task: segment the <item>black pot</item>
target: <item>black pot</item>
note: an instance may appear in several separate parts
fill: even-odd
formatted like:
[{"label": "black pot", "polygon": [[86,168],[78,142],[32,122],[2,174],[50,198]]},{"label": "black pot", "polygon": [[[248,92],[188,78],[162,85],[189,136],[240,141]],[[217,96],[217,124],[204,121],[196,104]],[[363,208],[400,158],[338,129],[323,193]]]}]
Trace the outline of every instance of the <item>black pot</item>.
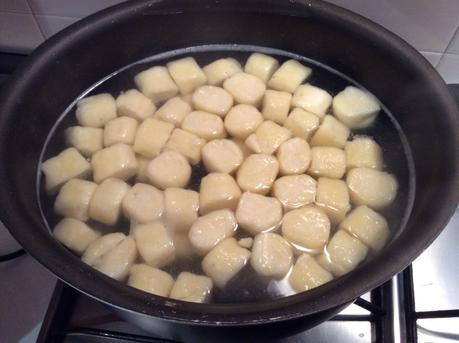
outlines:
[{"label": "black pot", "polygon": [[[12,77],[0,97],[0,211],[2,220],[14,236],[30,254],[65,282],[112,307],[118,313],[148,330],[158,330],[168,337],[183,339],[188,332],[210,328],[216,333],[239,332],[231,328],[261,325],[291,330],[291,324],[301,323],[307,328],[329,318],[352,300],[389,279],[404,268],[430,244],[445,226],[458,203],[459,191],[459,140],[458,108],[441,78],[425,59],[405,42],[378,25],[338,7],[319,1],[259,1],[168,0],[164,1],[131,1],[90,16],[53,37],[35,51],[24,65]],[[226,305],[185,303],[143,293],[108,278],[84,264],[54,239],[44,223],[39,210],[37,192],[37,167],[42,147],[51,128],[67,106],[92,84],[124,66],[146,57],[176,49],[211,44],[239,44],[277,48],[319,61],[349,76],[374,93],[395,117],[404,133],[411,149],[416,177],[410,176],[416,193],[407,206],[412,209],[405,221],[400,214],[392,239],[380,255],[349,274],[312,291],[275,300],[249,304]],[[391,144],[385,150],[399,150],[403,147]],[[215,52],[218,48],[211,46],[202,49]],[[401,169],[402,177],[409,175]]]}]

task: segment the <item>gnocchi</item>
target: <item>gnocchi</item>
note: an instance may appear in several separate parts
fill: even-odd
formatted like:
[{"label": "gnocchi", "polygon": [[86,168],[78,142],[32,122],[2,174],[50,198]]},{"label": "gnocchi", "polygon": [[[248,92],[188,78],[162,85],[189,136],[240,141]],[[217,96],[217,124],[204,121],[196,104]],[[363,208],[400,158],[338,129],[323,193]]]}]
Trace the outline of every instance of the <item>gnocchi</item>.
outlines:
[{"label": "gnocchi", "polygon": [[104,130],[104,146],[107,147],[118,143],[133,144],[138,124],[136,120],[130,117],[118,117],[106,123]]},{"label": "gnocchi", "polygon": [[292,248],[288,242],[281,236],[275,233],[268,232],[266,233],[261,233],[256,236],[254,240],[250,262],[255,271],[264,276],[278,278],[282,278],[287,274],[291,267],[293,259],[293,253]]},{"label": "gnocchi", "polygon": [[116,102],[112,95],[106,93],[90,96],[82,99],[78,101],[75,115],[79,124],[84,127],[92,127],[99,128],[104,126],[109,121],[117,117]]},{"label": "gnocchi", "polygon": [[167,188],[164,192],[164,198],[165,216],[166,226],[172,230],[177,231],[187,231],[198,218],[199,202],[199,193],[194,191],[180,188]]},{"label": "gnocchi", "polygon": [[171,135],[174,125],[154,118],[148,118],[142,122],[137,131],[134,142],[133,149],[136,153],[151,159],[159,155]]},{"label": "gnocchi", "polygon": [[227,209],[217,210],[209,213],[197,219],[190,228],[189,235],[189,239],[194,248],[200,253],[204,254],[208,252],[220,242],[226,238],[233,236],[237,228],[237,224],[236,219],[232,211]]},{"label": "gnocchi", "polygon": [[260,79],[253,75],[242,72],[240,72],[233,75],[224,81],[223,86],[224,89],[233,96],[234,99],[237,103],[250,105],[257,106],[259,105],[263,97],[266,87],[264,83]]},{"label": "gnocchi", "polygon": [[147,176],[147,172],[148,166],[151,160],[144,157],[140,155],[136,155],[136,157],[138,164],[138,168],[136,176],[136,181],[144,183],[148,183],[149,181],[148,177]]},{"label": "gnocchi", "polygon": [[89,204],[98,184],[89,181],[78,179],[71,179],[61,187],[54,204],[54,209],[56,213],[64,217],[69,217],[84,221],[89,220]]},{"label": "gnocchi", "polygon": [[69,146],[72,146],[78,150],[83,156],[88,157],[104,147],[104,133],[103,129],[99,128],[77,126],[73,126],[66,129],[65,131],[66,141]]},{"label": "gnocchi", "polygon": [[305,84],[297,87],[294,93],[292,100],[292,105],[295,107],[301,108],[318,116],[323,117],[332,103],[332,97],[329,93],[322,89],[318,87],[314,86],[310,84]]},{"label": "gnocchi", "polygon": [[186,102],[180,97],[175,97],[170,99],[166,102],[157,110],[155,114],[155,118],[172,124],[176,127],[180,127],[183,120],[192,110],[191,105]]},{"label": "gnocchi", "polygon": [[191,167],[186,158],[178,152],[174,151],[165,151],[151,161],[147,166],[146,175],[153,185],[161,189],[166,189],[172,187],[185,187],[189,181],[191,174]]},{"label": "gnocchi", "polygon": [[226,135],[222,119],[217,115],[202,111],[193,111],[186,116],[183,121],[181,127],[184,130],[194,134],[198,136],[207,141],[214,139],[220,138],[224,138]]},{"label": "gnocchi", "polygon": [[309,144],[304,140],[300,138],[296,137],[288,140],[281,144],[277,152],[277,156],[279,163],[279,169],[281,174],[283,175],[304,174],[308,168],[310,163],[311,158],[311,154]]},{"label": "gnocchi", "polygon": [[340,228],[343,229],[359,238],[365,245],[378,252],[385,244],[389,236],[389,232],[387,220],[383,216],[366,206],[358,206],[340,223]]},{"label": "gnocchi", "polygon": [[205,66],[203,70],[207,78],[208,84],[215,86],[219,86],[228,78],[237,73],[242,71],[240,63],[236,60],[232,58],[222,58],[211,63]]},{"label": "gnocchi", "polygon": [[175,232],[173,235],[173,242],[175,250],[175,255],[178,261],[179,260],[188,260],[198,255],[191,243],[189,239],[188,234],[187,232]]},{"label": "gnocchi", "polygon": [[193,165],[195,165],[199,163],[201,159],[201,149],[206,142],[205,140],[192,133],[179,129],[174,129],[170,137],[165,146],[164,150],[167,151],[172,150],[180,153],[187,158],[189,162]]},{"label": "gnocchi", "polygon": [[349,189],[350,197],[352,202],[357,205],[367,205],[375,209],[380,209],[385,207],[394,201],[398,187],[398,183],[394,176],[386,172],[368,168],[354,168],[347,173],[346,182]]},{"label": "gnocchi", "polygon": [[317,287],[330,281],[333,279],[333,275],[317,263],[314,258],[307,254],[303,253],[297,260],[295,264],[289,277],[289,282],[292,287],[295,291],[300,292],[306,291]]},{"label": "gnocchi", "polygon": [[281,65],[273,74],[268,83],[268,87],[269,87],[275,90],[288,92],[293,93],[303,81],[309,77],[312,72],[312,70],[295,60],[288,60]]},{"label": "gnocchi", "polygon": [[356,137],[351,141],[346,142],[344,149],[346,157],[347,170],[360,167],[371,168],[381,170],[383,166],[383,162],[382,151],[379,145],[371,138],[367,137],[360,136]]},{"label": "gnocchi", "polygon": [[290,211],[284,215],[281,228],[283,236],[290,242],[300,249],[306,249],[313,252],[320,251],[328,241],[331,227],[330,221],[325,212],[316,206],[308,205],[301,208]]},{"label": "gnocchi", "polygon": [[212,289],[213,285],[212,280],[208,277],[202,275],[198,275],[186,272],[183,272],[178,275],[177,279],[174,284],[170,293],[170,298],[175,299],[192,302],[201,303],[205,302],[209,299]]},{"label": "gnocchi", "polygon": [[231,140],[225,139],[217,139],[207,143],[202,149],[201,153],[204,165],[209,172],[219,172],[231,174],[237,170],[243,161],[244,157],[243,153],[237,144]]},{"label": "gnocchi", "polygon": [[344,151],[340,149],[333,147],[313,147],[311,150],[311,162],[308,171],[311,175],[319,177],[326,177],[340,179],[343,177],[346,171],[346,163]]},{"label": "gnocchi", "polygon": [[119,116],[125,116],[133,118],[140,122],[147,118],[152,117],[156,110],[156,106],[154,104],[151,100],[136,89],[132,89],[120,94],[116,99],[116,103],[117,111]]},{"label": "gnocchi", "polygon": [[338,230],[333,236],[327,245],[324,253],[320,255],[318,261],[321,265],[335,276],[341,276],[353,270],[367,255],[368,249],[363,243],[343,230]]},{"label": "gnocchi", "polygon": [[236,218],[239,226],[250,234],[255,235],[262,232],[272,231],[278,228],[282,219],[282,207],[280,202],[275,198],[265,196],[258,194],[247,192],[243,192],[236,211]]},{"label": "gnocchi", "polygon": [[130,186],[122,180],[114,178],[110,178],[102,182],[95,190],[89,202],[89,217],[94,220],[98,221],[107,225],[114,225],[118,222],[121,212],[122,201],[129,190]]},{"label": "gnocchi", "polygon": [[271,90],[266,90],[263,100],[262,108],[262,112],[264,119],[269,120],[281,125],[283,124],[287,118],[289,111],[292,97],[291,93]]},{"label": "gnocchi", "polygon": [[93,178],[96,183],[99,183],[109,178],[118,178],[126,180],[137,174],[138,164],[134,151],[130,145],[119,143],[98,151],[92,156],[91,162],[93,173]]},{"label": "gnocchi", "polygon": [[135,226],[133,232],[139,254],[145,263],[153,267],[160,268],[169,264],[175,259],[175,248],[173,240],[170,234],[164,226],[164,225],[159,222],[149,222],[151,223],[140,224]]},{"label": "gnocchi", "polygon": [[304,175],[298,175],[284,176],[276,180],[273,187],[273,194],[282,204],[285,210],[288,211],[314,202],[316,198],[317,187],[317,183],[311,176],[302,174]]},{"label": "gnocchi", "polygon": [[279,163],[274,156],[265,154],[254,154],[247,157],[247,158],[240,167],[237,174],[237,181],[241,189],[245,191],[249,191],[253,193],[266,194],[269,192],[279,172]]},{"label": "gnocchi", "polygon": [[274,58],[270,56],[264,54],[258,53],[253,53],[247,60],[244,69],[245,73],[251,74],[257,77],[266,84],[273,74],[279,67],[279,62]]},{"label": "gnocchi", "polygon": [[202,178],[200,186],[200,196],[199,211],[201,215],[220,209],[228,209],[235,210],[239,201],[241,195],[241,191],[238,185],[232,176],[224,173],[209,173],[208,175]]},{"label": "gnocchi", "polygon": [[334,97],[332,105],[334,115],[342,122],[352,129],[358,129],[366,127],[372,124],[376,118],[381,108],[374,96],[365,91],[353,86],[348,86]]},{"label": "gnocchi", "polygon": [[98,238],[100,237],[100,233],[96,231],[90,227],[85,223],[79,220],[72,218],[63,218],[54,228],[53,233],[57,240],[61,242],[65,246],[80,255],[84,253],[90,244]]},{"label": "gnocchi", "polygon": [[301,138],[309,142],[309,139],[319,127],[320,121],[319,117],[309,112],[303,110],[299,108],[294,108],[290,113],[284,123],[284,127],[290,130],[293,136]]},{"label": "gnocchi", "polygon": [[202,268],[204,271],[213,281],[218,287],[223,288],[229,280],[233,278],[247,263],[251,255],[250,251],[239,246],[234,238],[227,238],[221,242],[206,255],[202,261]]},{"label": "gnocchi", "polygon": [[156,66],[141,72],[135,76],[134,80],[136,84],[139,89],[145,96],[149,98],[154,102],[160,102],[168,99],[173,97],[178,94],[179,89],[175,83],[172,79],[166,67]]},{"label": "gnocchi", "polygon": [[150,185],[140,183],[136,183],[125,195],[122,202],[122,207],[124,215],[134,223],[145,223],[153,221],[160,218],[164,211],[164,197],[161,191]]},{"label": "gnocchi", "polygon": [[326,115],[323,119],[322,123],[317,130],[313,136],[311,140],[311,146],[329,146],[339,148],[343,148],[350,134],[350,130],[343,124],[341,123],[332,116]]},{"label": "gnocchi", "polygon": [[192,57],[187,57],[177,60],[173,61],[167,64],[168,71],[172,78],[175,82],[181,94],[185,95],[191,93],[197,88],[203,85],[207,82],[207,78],[203,71]]},{"label": "gnocchi", "polygon": [[47,192],[54,192],[60,188],[66,182],[73,178],[85,178],[91,173],[91,165],[76,149],[71,147],[66,149],[57,155],[43,162],[41,168],[45,176],[45,181]]},{"label": "gnocchi", "polygon": [[192,96],[192,103],[195,108],[199,110],[215,114],[224,117],[233,105],[233,97],[228,92],[223,89],[219,87],[211,86],[205,85],[207,86],[202,86],[195,90]]},{"label": "gnocchi", "polygon": [[91,242],[86,248],[82,257],[82,261],[91,266],[97,264],[101,260],[103,256],[119,244],[123,240],[127,237],[124,234],[119,232],[115,232],[117,233],[112,233],[101,236]]},{"label": "gnocchi", "polygon": [[271,121],[264,121],[257,129],[255,132],[248,136],[245,142],[248,147],[255,153],[268,154],[272,154],[276,152],[280,145],[291,137],[291,132],[287,129]]},{"label": "gnocchi", "polygon": [[[90,265],[97,270],[110,277],[117,280],[124,280],[127,276],[131,267],[134,263],[137,257],[137,250],[136,245],[133,239],[129,237],[124,237],[113,246],[106,250]],[[101,243],[96,240],[88,247],[88,251],[94,243],[94,245]]]},{"label": "gnocchi", "polygon": [[135,88],[114,94],[93,94],[79,100],[75,106],[76,125],[65,129],[65,150],[40,164],[45,178],[43,186],[54,200],[54,211],[60,217],[53,231],[55,238],[89,265],[106,275],[147,293],[195,303],[228,302],[237,293],[249,298],[260,294],[257,283],[268,281],[267,294],[274,289],[302,292],[318,287],[355,269],[372,252],[379,252],[390,239],[390,224],[378,210],[397,205],[398,181],[384,162],[382,137],[374,138],[361,131],[375,121],[381,108],[375,97],[364,90],[349,85],[334,96],[322,86],[320,69],[311,79],[312,68],[295,60],[278,59],[261,53],[252,53],[243,65],[233,57],[221,58],[202,67],[198,58],[186,56],[168,62],[166,66],[151,66],[134,76]]},{"label": "gnocchi", "polygon": [[171,275],[159,269],[150,266],[145,264],[136,264],[131,267],[127,284],[132,287],[136,288],[148,293],[165,297],[169,296],[169,295],[174,284],[174,280]]},{"label": "gnocchi", "polygon": [[233,107],[228,113],[225,118],[224,123],[225,128],[228,133],[234,137],[238,139],[244,140],[258,128],[263,121],[263,117],[256,107],[249,105],[244,104],[240,104]]},{"label": "gnocchi", "polygon": [[317,183],[316,204],[318,206],[325,210],[332,223],[340,223],[351,208],[349,194],[347,186],[344,181],[322,177],[319,178]]}]

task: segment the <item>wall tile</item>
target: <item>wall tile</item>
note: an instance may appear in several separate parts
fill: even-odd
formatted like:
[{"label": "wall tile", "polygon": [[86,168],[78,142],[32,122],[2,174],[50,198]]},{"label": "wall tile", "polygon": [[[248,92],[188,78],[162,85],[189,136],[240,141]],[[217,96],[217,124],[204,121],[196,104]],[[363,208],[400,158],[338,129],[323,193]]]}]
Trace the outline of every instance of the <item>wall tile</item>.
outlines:
[{"label": "wall tile", "polygon": [[437,67],[437,70],[443,78],[447,83],[459,83],[459,55],[448,54],[444,54],[441,59]]},{"label": "wall tile", "polygon": [[31,13],[31,11],[28,5],[27,0],[0,0],[0,12],[12,12],[27,13]]},{"label": "wall tile", "polygon": [[459,1],[455,0],[440,0],[438,1],[426,0],[328,0],[331,2],[356,12],[382,25],[402,37],[419,50],[437,52],[444,52],[457,27],[459,20]]},{"label": "wall tile", "polygon": [[39,29],[32,14],[25,14],[0,12],[0,51],[18,53],[28,53],[45,40]]},{"label": "wall tile", "polygon": [[442,56],[442,53],[428,52],[420,51],[421,54],[435,67],[437,66]]},{"label": "wall tile", "polygon": [[64,28],[70,25],[79,20],[79,18],[74,18],[54,16],[39,15],[35,15],[36,20],[42,32],[46,39],[50,37]]},{"label": "wall tile", "polygon": [[454,36],[450,42],[446,52],[452,54],[459,54],[459,27],[456,31]]},{"label": "wall tile", "polygon": [[118,3],[123,2],[123,0],[77,0],[28,0],[32,10],[35,14],[49,15],[67,17],[83,17],[91,14],[95,12]]}]

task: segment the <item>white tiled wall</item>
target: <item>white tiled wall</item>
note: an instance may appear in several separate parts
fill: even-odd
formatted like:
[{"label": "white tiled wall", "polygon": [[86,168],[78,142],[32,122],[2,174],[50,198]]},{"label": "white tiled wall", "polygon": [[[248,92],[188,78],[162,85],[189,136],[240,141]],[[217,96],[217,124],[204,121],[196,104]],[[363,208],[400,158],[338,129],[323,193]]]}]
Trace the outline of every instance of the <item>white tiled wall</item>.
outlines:
[{"label": "white tiled wall", "polygon": [[[401,36],[419,50],[440,72],[448,82],[459,82],[459,0],[327,0],[333,3],[347,8],[375,21]],[[0,51],[19,52],[28,52],[55,33],[81,18],[106,7],[122,2],[124,0],[0,0]]]}]

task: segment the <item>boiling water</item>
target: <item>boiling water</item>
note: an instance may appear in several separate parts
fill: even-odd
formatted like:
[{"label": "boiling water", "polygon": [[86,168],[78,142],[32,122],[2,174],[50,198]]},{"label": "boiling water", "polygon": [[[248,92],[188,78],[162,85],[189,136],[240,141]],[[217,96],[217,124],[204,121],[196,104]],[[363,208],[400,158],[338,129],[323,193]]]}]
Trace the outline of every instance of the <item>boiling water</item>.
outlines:
[{"label": "boiling water", "polygon": [[[244,64],[251,52],[261,52],[276,57],[280,62],[293,58],[312,68],[313,72],[308,82],[325,90],[334,95],[350,84],[362,88],[358,83],[339,72],[318,62],[298,55],[275,49],[241,45],[208,45],[176,50],[150,57],[127,66],[111,74],[85,90],[66,110],[60,117],[50,132],[43,148],[40,161],[44,161],[66,148],[64,134],[65,128],[76,125],[75,112],[76,102],[83,97],[107,92],[116,97],[121,92],[135,87],[134,76],[139,72],[155,65],[164,65],[170,61],[187,56],[193,56],[201,66],[223,57],[232,57]],[[395,175],[399,183],[398,196],[392,204],[381,212],[388,220],[393,237],[402,230],[408,219],[414,197],[414,169],[409,147],[397,121],[382,104],[382,111],[373,126],[363,130],[356,130],[352,133],[372,136],[382,148],[387,171]],[[264,300],[294,294],[287,281],[288,274],[282,281],[259,276],[249,264],[230,281],[224,289],[213,288],[212,302],[219,303],[250,302]],[[37,191],[42,215],[50,230],[61,219],[53,213],[54,196],[49,196],[45,191],[43,179],[40,172],[37,176]],[[177,261],[165,269],[175,277],[182,271],[186,271],[203,274],[200,264],[202,257],[194,257]],[[113,227],[108,227],[96,222],[89,222],[89,225],[105,233],[119,231],[129,234],[129,221],[123,220]],[[194,166],[189,188],[198,191],[201,178],[207,174],[202,164]],[[235,238],[248,237],[239,227]],[[378,256],[369,255],[364,263]],[[332,235],[336,228],[332,228]]]}]

